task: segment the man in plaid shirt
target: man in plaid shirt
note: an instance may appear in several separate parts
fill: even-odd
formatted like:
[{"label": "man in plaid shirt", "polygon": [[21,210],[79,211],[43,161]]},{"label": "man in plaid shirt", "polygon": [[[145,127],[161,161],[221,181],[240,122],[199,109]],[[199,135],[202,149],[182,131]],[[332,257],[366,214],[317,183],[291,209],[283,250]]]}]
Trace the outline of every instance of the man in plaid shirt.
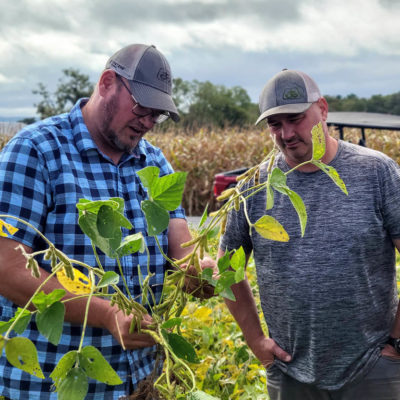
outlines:
[{"label": "man in plaid shirt", "polygon": [[[135,173],[147,166],[160,167],[160,175],[172,173],[172,168],[160,150],[142,138],[154,125],[171,117],[176,123],[179,117],[171,96],[171,74],[168,62],[154,46],[136,44],[124,47],[109,59],[90,99],[80,99],[70,112],[52,117],[25,128],[10,141],[0,154],[0,213],[13,215],[28,221],[46,236],[59,249],[72,258],[93,266],[97,265],[90,241],[79,228],[76,204],[82,198],[96,200],[120,197],[125,200],[125,215],[132,223],[133,229],[123,231],[124,236],[142,231],[149,250],[150,268],[155,274],[150,283],[158,301],[160,297],[166,264],[156,245],[154,238],[147,236],[145,219],[139,205],[147,195]],[[95,297],[91,300],[84,346],[93,345],[99,349],[125,383],[117,386],[110,386],[90,379],[87,399],[117,399],[124,396],[153,370],[155,350],[153,338],[145,334],[129,333],[131,318],[126,316],[106,299]],[[49,376],[61,357],[67,352],[78,349],[87,300],[82,299],[67,302],[64,328],[59,346],[54,346],[38,333],[35,322],[30,323],[24,335],[35,343],[46,380],[41,380],[11,366],[4,355],[0,357],[0,395],[13,400],[23,399],[35,400],[56,399],[56,394],[52,390]],[[15,250],[18,241],[28,253],[47,248],[35,232],[10,218],[7,222],[19,227],[18,232],[9,238],[0,237],[0,320],[7,322],[14,314],[18,306],[26,304],[39,284],[49,275],[50,265],[45,259],[40,262],[41,276],[39,280],[32,277],[30,271],[25,269],[25,260],[20,251]],[[191,239],[183,209],[179,208],[170,213],[169,228],[158,237],[165,253],[174,258],[181,258],[191,250],[181,248],[179,244]],[[134,297],[140,294],[137,266],[147,275],[148,254],[144,253],[122,257],[121,264],[131,293]],[[100,260],[105,270],[118,271],[116,262],[101,253]],[[61,286],[55,278],[44,287],[46,293]],[[152,320],[148,314],[142,323],[145,328]],[[127,351],[122,350],[117,324],[122,338]]]}]

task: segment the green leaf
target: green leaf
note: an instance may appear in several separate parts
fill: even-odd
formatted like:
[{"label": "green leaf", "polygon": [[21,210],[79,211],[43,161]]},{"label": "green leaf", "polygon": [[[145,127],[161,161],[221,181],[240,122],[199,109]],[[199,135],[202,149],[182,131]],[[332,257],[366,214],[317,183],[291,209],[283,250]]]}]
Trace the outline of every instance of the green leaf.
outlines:
[{"label": "green leaf", "polygon": [[236,350],[235,357],[235,362],[238,364],[243,363],[249,360],[250,356],[249,355],[248,348],[245,344],[238,349]]},{"label": "green leaf", "polygon": [[0,336],[0,358],[2,355],[3,349],[5,345],[5,340],[3,336],[1,334]]},{"label": "green leaf", "polygon": [[157,204],[152,201],[148,200],[144,200],[141,204],[142,211],[144,212],[147,224],[147,228],[149,236],[155,236],[163,232],[168,227],[169,221],[169,215],[168,211],[161,207]]},{"label": "green leaf", "polygon": [[236,301],[236,299],[232,290],[231,287],[233,284],[237,283],[236,278],[237,271],[230,270],[226,270],[221,274],[215,284],[215,293],[219,295],[232,301]]},{"label": "green leaf", "polygon": [[48,307],[52,304],[56,302],[61,300],[65,295],[66,291],[62,289],[54,289],[51,293],[47,294],[43,291],[41,291],[35,295],[32,301],[36,308],[41,312],[42,312]]},{"label": "green leaf", "polygon": [[264,215],[253,225],[257,232],[264,238],[277,241],[286,242],[289,240],[289,236],[281,224],[273,217],[268,215]]},{"label": "green leaf", "polygon": [[65,311],[65,307],[63,303],[59,302],[55,302],[44,310],[43,312],[38,312],[36,315],[36,322],[39,332],[49,340],[49,342],[56,346],[58,345],[62,333],[64,320]]},{"label": "green leaf", "polygon": [[22,334],[26,329],[31,319],[31,317],[32,313],[28,310],[24,310],[20,308],[18,308],[16,313],[15,315],[15,319],[19,318],[16,324],[13,329],[17,334]]},{"label": "green leaf", "polygon": [[120,230],[115,231],[115,237],[111,238],[105,238],[98,232],[97,225],[97,215],[90,212],[84,211],[78,219],[78,223],[83,232],[91,239],[92,243],[96,246],[108,256],[115,259],[115,250],[121,245],[122,234]]},{"label": "green leaf", "polygon": [[171,211],[175,210],[180,204],[182,199],[185,184],[187,173],[185,172],[176,172],[171,174],[163,176],[156,181],[154,186],[151,191],[153,200],[159,205],[165,209]]},{"label": "green leaf", "polygon": [[164,329],[170,329],[176,326],[180,326],[182,321],[182,318],[178,317],[176,318],[172,318],[164,322],[161,326]]},{"label": "green leaf", "polygon": [[193,363],[200,363],[196,353],[192,345],[181,336],[174,333],[170,333],[163,329],[162,334],[172,350],[176,356],[188,362]]},{"label": "green leaf", "polygon": [[117,385],[123,383],[119,376],[106,360],[98,349],[92,346],[85,346],[78,355],[81,367],[83,368],[86,373],[88,377],[92,378],[109,385]]},{"label": "green leaf", "polygon": [[111,285],[115,284],[114,285],[118,284],[120,277],[116,272],[112,271],[107,271],[103,276],[97,285],[98,289],[99,288],[105,287]]},{"label": "green leaf", "polygon": [[145,251],[145,240],[141,232],[132,235],[126,236],[121,243],[121,245],[115,250],[119,257],[120,257],[132,254],[138,252],[138,251],[142,253]]},{"label": "green leaf", "polygon": [[15,337],[8,340],[5,346],[5,350],[7,359],[11,365],[39,378],[43,379],[45,378],[38,362],[38,358],[37,351],[34,344],[28,339],[24,337]]},{"label": "green leaf", "polygon": [[50,375],[50,377],[54,382],[56,387],[59,385],[76,363],[78,359],[78,351],[71,351],[62,356],[62,357]]},{"label": "green leaf", "polygon": [[219,398],[212,396],[202,391],[199,391],[198,389],[198,391],[190,393],[188,399],[186,400],[220,400]]},{"label": "green leaf", "polygon": [[119,231],[123,227],[127,229],[131,229],[132,225],[129,220],[126,219],[124,215],[107,205],[100,206],[97,216],[96,225],[100,235],[106,238],[113,238],[118,235],[117,231]]},{"label": "green leaf", "polygon": [[275,168],[271,174],[271,184],[274,188],[274,189],[283,194],[288,196],[291,202],[297,213],[299,219],[301,230],[301,235],[304,236],[306,226],[307,222],[307,214],[305,206],[303,201],[301,197],[295,192],[290,189],[286,184],[286,176],[279,168]]},{"label": "green leaf", "polygon": [[31,312],[27,310],[22,311],[23,309],[18,307],[18,308],[14,316],[8,321],[1,321],[0,324],[0,334],[6,332],[17,318],[19,318],[18,322],[16,324],[13,329],[17,334],[22,334],[25,330],[30,321],[31,317]]},{"label": "green leaf", "polygon": [[320,161],[314,161],[312,163],[318,167],[331,178],[338,187],[348,196],[348,192],[345,184],[334,167],[327,165]]},{"label": "green leaf", "polygon": [[274,193],[271,187],[271,184],[269,180],[267,182],[266,189],[267,195],[266,206],[266,210],[269,210],[273,208],[274,204]]},{"label": "green leaf", "polygon": [[207,239],[209,240],[217,236],[220,230],[220,228],[218,224],[217,226],[215,226],[212,230],[208,231],[207,235]]},{"label": "green leaf", "polygon": [[275,188],[287,187],[287,178],[285,174],[282,170],[277,167],[275,167],[272,171],[270,177],[270,184]]},{"label": "green leaf", "polygon": [[235,251],[231,258],[231,266],[235,271],[239,268],[244,268],[246,261],[246,256],[242,246],[239,249],[235,250]]},{"label": "green leaf", "polygon": [[206,221],[208,217],[208,202],[204,210],[199,223],[198,225],[198,229],[202,227]]},{"label": "green leaf", "polygon": [[83,211],[87,211],[94,214],[97,214],[100,208],[104,205],[111,207],[115,210],[119,210],[121,206],[121,200],[122,202],[122,210],[123,208],[123,199],[117,198],[112,198],[107,200],[103,200],[93,201],[85,199],[79,199],[79,201],[76,206],[79,211],[80,215]]},{"label": "green leaf", "polygon": [[143,185],[144,186],[149,189],[150,195],[152,195],[152,192],[153,182],[158,179],[159,174],[160,170],[158,167],[153,166],[149,166],[137,172],[137,174],[139,177]]},{"label": "green leaf", "polygon": [[201,278],[205,280],[210,284],[214,286],[216,286],[215,285],[217,281],[218,280],[214,279],[213,274],[214,272],[212,268],[206,268],[202,270]]},{"label": "green leaf", "polygon": [[230,260],[231,252],[225,251],[224,255],[222,257],[218,259],[218,264],[217,262],[219,273],[221,274],[229,268],[230,266],[231,261]]},{"label": "green leaf", "polygon": [[65,378],[61,381],[57,387],[58,397],[57,395],[58,400],[84,400],[88,392],[88,379],[84,371],[80,367],[75,367],[70,370],[67,374]]},{"label": "green leaf", "polygon": [[318,160],[322,158],[324,156],[326,148],[325,140],[325,136],[321,122],[318,123],[318,124],[313,127],[311,132],[312,136],[313,152],[313,160]]}]

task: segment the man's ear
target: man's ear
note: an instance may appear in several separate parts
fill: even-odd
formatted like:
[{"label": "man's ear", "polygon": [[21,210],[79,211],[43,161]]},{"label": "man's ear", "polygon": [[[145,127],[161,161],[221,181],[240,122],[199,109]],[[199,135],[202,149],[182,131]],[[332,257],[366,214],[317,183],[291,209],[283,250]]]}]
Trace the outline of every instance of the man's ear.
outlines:
[{"label": "man's ear", "polygon": [[327,102],[325,98],[323,97],[321,97],[318,101],[317,103],[320,108],[323,121],[326,121],[327,119],[329,107]]},{"label": "man's ear", "polygon": [[117,79],[116,75],[114,71],[108,69],[108,70],[103,71],[99,79],[99,94],[103,97],[104,97],[108,94],[114,90],[117,85]]}]

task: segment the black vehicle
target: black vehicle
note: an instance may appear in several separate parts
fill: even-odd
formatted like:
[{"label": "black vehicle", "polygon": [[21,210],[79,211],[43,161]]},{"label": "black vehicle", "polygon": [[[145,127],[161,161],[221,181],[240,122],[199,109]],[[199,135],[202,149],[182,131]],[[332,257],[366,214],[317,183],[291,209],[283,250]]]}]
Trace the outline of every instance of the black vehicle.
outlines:
[{"label": "black vehicle", "polygon": [[[363,146],[367,146],[365,129],[398,130],[400,130],[400,116],[388,114],[361,112],[331,112],[328,114],[327,125],[330,126],[335,126],[339,131],[340,139],[344,140],[344,128],[359,128],[361,135],[358,144]],[[214,178],[213,189],[214,196],[217,197],[225,190],[236,185],[236,177],[246,171],[250,167],[243,167],[241,168],[216,174]]]}]

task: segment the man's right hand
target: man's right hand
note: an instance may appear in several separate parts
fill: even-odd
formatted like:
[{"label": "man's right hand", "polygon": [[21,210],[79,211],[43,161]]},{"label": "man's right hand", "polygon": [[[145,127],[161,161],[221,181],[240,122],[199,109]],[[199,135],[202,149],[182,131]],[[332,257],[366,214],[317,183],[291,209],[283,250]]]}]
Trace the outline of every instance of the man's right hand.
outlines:
[{"label": "man's right hand", "polygon": [[[126,349],[130,349],[130,350],[152,346],[157,343],[151,336],[145,333],[138,333],[137,326],[132,333],[128,333],[131,325],[132,316],[127,316],[121,311],[114,306],[107,315],[105,326],[119,343]],[[145,314],[141,322],[141,328],[146,330],[153,321],[149,314]]]},{"label": "man's right hand", "polygon": [[258,339],[256,343],[249,345],[255,355],[260,361],[267,370],[273,363],[276,358],[285,362],[290,362],[292,357],[288,353],[278,346],[274,340],[270,338],[264,337],[259,340]]}]

